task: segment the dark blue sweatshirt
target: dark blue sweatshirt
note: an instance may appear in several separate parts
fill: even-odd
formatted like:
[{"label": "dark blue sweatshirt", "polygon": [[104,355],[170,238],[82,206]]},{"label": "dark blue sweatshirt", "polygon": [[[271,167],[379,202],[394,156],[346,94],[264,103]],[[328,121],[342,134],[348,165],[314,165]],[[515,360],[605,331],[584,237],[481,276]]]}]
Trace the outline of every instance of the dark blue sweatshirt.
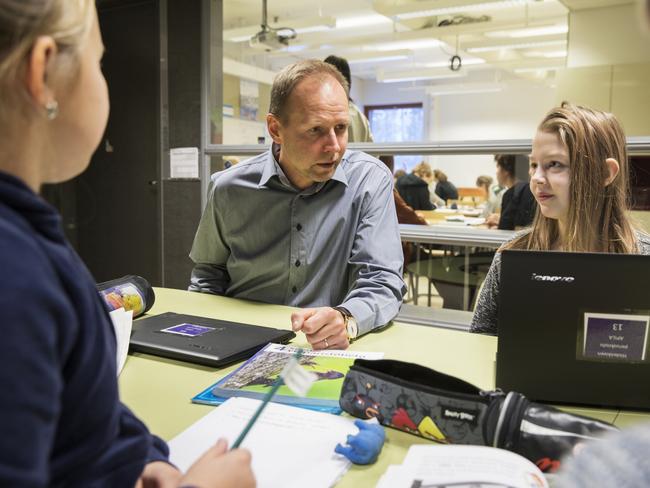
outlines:
[{"label": "dark blue sweatshirt", "polygon": [[64,237],[57,211],[16,178],[0,172],[0,387],[0,486],[25,487],[63,486],[104,487],[133,487],[146,462],[167,459],[168,450],[164,442],[150,434],[145,426],[119,401],[115,360],[115,338],[109,316],[99,298],[91,275]]}]

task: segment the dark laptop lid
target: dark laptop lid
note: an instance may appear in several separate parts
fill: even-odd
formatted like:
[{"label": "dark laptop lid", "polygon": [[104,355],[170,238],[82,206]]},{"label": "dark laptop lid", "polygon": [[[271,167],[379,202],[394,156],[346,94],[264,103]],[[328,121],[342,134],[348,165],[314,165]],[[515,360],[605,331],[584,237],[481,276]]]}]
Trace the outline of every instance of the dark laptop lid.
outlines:
[{"label": "dark laptop lid", "polygon": [[650,409],[650,353],[648,346],[648,333],[650,317],[650,291],[647,284],[650,273],[650,256],[615,254],[540,252],[505,250],[502,255],[499,314],[499,329],[496,385],[502,389],[519,391],[536,401]]},{"label": "dark laptop lid", "polygon": [[221,367],[234,362],[249,358],[269,342],[287,343],[296,335],[291,331],[189,315],[185,315],[168,312],[134,321],[130,344],[130,350],[212,366]]}]

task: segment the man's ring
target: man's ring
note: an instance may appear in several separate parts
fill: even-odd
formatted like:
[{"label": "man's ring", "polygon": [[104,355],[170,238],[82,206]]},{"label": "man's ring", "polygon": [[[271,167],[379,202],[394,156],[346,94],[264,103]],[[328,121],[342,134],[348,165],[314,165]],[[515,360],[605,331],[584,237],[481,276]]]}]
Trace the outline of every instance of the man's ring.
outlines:
[{"label": "man's ring", "polygon": [[324,341],[325,347],[326,349],[329,348],[329,344],[327,340],[327,338],[326,338],[322,341]]}]

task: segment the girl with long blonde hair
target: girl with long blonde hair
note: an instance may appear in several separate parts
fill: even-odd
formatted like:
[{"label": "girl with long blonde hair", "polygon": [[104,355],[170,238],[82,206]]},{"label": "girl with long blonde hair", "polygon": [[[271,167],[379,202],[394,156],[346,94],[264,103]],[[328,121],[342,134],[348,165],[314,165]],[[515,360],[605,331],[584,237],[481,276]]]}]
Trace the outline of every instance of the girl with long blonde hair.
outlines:
[{"label": "girl with long blonde hair", "polygon": [[[531,227],[500,248],[527,250],[650,254],[650,237],[634,228],[628,217],[629,172],[624,131],[613,114],[564,103],[549,112],[539,126],[533,142],[530,158],[530,187],[539,207]],[[497,333],[497,321],[499,304],[500,254],[497,253],[481,290],[470,329],[474,332]]]}]

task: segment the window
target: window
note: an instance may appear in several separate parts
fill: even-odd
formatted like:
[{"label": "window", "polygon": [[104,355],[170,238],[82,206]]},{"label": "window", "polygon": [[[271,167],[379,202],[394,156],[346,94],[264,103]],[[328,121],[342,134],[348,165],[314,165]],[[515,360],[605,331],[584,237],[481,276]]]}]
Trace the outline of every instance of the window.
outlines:
[{"label": "window", "polygon": [[[401,104],[366,106],[365,110],[375,142],[407,142],[422,141],[424,132],[424,120],[423,107],[421,103],[413,103],[411,104]],[[414,156],[396,155],[395,160],[395,170],[400,169],[410,172],[412,168],[422,160],[422,156]]]}]

